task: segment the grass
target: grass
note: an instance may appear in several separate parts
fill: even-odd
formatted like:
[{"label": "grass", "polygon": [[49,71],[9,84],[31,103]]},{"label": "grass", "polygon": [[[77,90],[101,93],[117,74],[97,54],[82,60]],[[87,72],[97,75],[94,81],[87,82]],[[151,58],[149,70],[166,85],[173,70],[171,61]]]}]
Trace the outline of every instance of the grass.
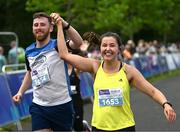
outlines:
[{"label": "grass", "polygon": [[152,77],[147,78],[148,81],[153,82],[155,81],[167,79],[167,78],[172,77],[178,75],[180,75],[180,69],[175,70],[170,71],[160,74],[156,75]]},{"label": "grass", "polygon": [[[12,131],[17,130],[17,127],[15,122],[13,123],[11,123],[6,125],[2,127],[0,127],[0,132],[8,131]],[[31,116],[27,117],[21,120],[21,123],[22,127],[26,124],[30,122],[31,122],[31,117],[29,117]]]}]

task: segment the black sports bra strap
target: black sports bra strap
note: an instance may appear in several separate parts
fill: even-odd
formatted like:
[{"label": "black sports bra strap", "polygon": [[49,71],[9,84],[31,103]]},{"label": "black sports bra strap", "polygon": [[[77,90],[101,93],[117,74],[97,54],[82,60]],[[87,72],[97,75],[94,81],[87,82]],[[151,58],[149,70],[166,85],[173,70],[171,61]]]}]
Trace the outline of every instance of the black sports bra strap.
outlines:
[{"label": "black sports bra strap", "polygon": [[123,66],[124,63],[121,61],[120,62],[120,63],[119,72]]}]

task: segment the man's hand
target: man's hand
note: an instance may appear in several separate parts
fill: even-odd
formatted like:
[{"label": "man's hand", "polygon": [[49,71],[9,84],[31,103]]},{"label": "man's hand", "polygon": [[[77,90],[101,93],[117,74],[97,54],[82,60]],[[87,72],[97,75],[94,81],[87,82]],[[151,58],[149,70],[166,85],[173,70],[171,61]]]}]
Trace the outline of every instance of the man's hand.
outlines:
[{"label": "man's hand", "polygon": [[22,94],[21,93],[17,93],[17,94],[12,97],[14,98],[12,98],[15,103],[20,103],[22,96]]},{"label": "man's hand", "polygon": [[51,13],[50,15],[52,19],[52,22],[56,24],[57,25],[58,24],[62,24],[63,22],[63,20],[58,13]]}]

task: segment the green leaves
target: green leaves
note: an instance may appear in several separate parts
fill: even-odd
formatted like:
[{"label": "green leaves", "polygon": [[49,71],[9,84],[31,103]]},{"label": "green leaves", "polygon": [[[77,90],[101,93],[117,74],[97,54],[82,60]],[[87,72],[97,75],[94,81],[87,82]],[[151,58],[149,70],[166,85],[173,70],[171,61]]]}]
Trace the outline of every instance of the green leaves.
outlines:
[{"label": "green leaves", "polygon": [[148,28],[152,29],[158,33],[163,35],[164,34],[168,34],[172,29],[180,20],[179,14],[180,6],[180,2],[177,0],[55,0],[51,1],[47,0],[27,0],[26,7],[27,11],[35,11],[42,10],[48,12],[60,12],[62,16],[66,18],[70,21],[72,21],[72,24],[76,25],[78,29],[82,32],[95,30],[98,32],[104,32],[108,30],[115,31],[120,33],[125,36],[132,38],[134,34],[138,33],[140,31],[144,28]]}]

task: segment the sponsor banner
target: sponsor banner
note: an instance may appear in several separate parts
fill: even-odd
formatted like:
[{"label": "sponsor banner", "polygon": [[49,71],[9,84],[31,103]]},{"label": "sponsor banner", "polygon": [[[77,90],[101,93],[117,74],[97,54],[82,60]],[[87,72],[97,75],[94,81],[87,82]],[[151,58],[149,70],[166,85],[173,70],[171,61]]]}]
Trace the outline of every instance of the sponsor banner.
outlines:
[{"label": "sponsor banner", "polygon": [[158,62],[158,64],[160,68],[160,73],[166,72],[170,69],[168,69],[167,61],[165,56],[158,56],[157,60]]},{"label": "sponsor banner", "polygon": [[147,61],[148,61],[150,66],[148,67],[151,67],[150,72],[151,72],[151,76],[158,74],[162,71],[161,70],[160,66],[158,62],[158,56],[156,55],[151,55],[147,57]]},{"label": "sponsor banner", "polygon": [[166,62],[167,60],[168,69],[171,70],[175,70],[177,68],[175,62],[174,62],[172,54],[165,54]]},{"label": "sponsor banner", "polygon": [[11,93],[9,89],[8,83],[6,77],[4,75],[0,75],[0,126],[10,123],[13,121],[16,121],[19,117],[19,115],[12,101]]},{"label": "sponsor banner", "polygon": [[141,58],[137,58],[133,59],[135,67],[142,73],[144,77],[148,77],[152,76],[152,71],[151,73],[152,69],[151,64],[147,57],[139,57]]},{"label": "sponsor banner", "polygon": [[177,68],[180,68],[180,54],[178,53],[172,53],[171,56],[172,54],[172,58]]},{"label": "sponsor banner", "polygon": [[[20,119],[26,116],[29,116],[29,107],[32,101],[32,88],[29,88],[24,94],[20,103],[19,104],[15,104],[16,109],[18,110],[19,116]],[[25,72],[19,72],[21,73],[17,73],[5,74],[5,76],[6,76],[10,91],[12,96],[14,96],[18,91],[20,87],[25,74]]]}]

